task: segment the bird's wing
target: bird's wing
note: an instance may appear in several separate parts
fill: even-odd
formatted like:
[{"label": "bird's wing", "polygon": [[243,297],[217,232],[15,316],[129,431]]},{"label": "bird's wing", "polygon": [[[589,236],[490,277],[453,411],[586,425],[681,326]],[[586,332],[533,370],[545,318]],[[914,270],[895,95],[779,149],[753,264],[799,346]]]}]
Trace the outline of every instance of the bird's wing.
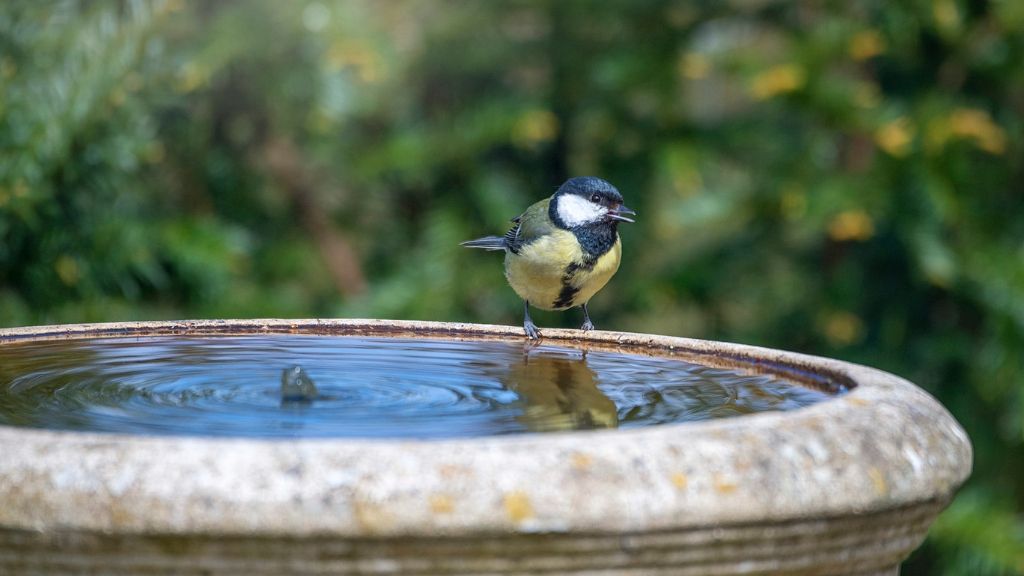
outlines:
[{"label": "bird's wing", "polygon": [[509,248],[513,253],[518,253],[518,238],[521,227],[522,214],[512,219],[513,225],[504,235],[505,246]]},{"label": "bird's wing", "polygon": [[505,235],[506,244],[513,253],[518,253],[521,247],[532,242],[538,238],[551,233],[556,229],[548,216],[548,210],[550,199],[546,199],[532,205],[522,214],[511,221],[515,224]]}]

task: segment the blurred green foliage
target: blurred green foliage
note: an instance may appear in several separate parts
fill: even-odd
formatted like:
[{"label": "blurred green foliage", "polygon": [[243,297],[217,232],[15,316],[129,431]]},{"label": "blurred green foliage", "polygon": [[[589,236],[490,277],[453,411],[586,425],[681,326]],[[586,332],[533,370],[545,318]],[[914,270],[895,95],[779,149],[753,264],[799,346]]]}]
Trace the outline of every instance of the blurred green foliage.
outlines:
[{"label": "blurred green foliage", "polygon": [[[863,362],[904,375],[936,394],[967,428],[976,448],[975,474],[903,573],[1024,574],[1024,12],[1016,0],[726,1],[312,2],[55,1],[7,0],[0,13],[0,325],[185,317],[350,316],[520,323],[520,304],[502,279],[500,257],[457,248],[460,240],[504,231],[509,219],[571,175],[597,174],[617,184],[642,220],[624,229],[625,259],[619,274],[590,306],[600,327],[756,343]],[[537,314],[540,325],[577,325],[577,314]]]}]

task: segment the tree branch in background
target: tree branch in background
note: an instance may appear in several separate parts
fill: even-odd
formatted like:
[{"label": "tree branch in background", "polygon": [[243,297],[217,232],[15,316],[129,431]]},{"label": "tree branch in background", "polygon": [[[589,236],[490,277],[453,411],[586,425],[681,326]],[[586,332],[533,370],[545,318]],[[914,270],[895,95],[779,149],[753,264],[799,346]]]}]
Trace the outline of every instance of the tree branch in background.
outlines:
[{"label": "tree branch in background", "polygon": [[307,164],[293,141],[284,137],[276,136],[268,139],[260,150],[258,162],[268,176],[288,194],[304,228],[311,234],[316,245],[336,287],[346,297],[358,295],[366,291],[366,282],[359,259],[349,240],[331,224],[326,208],[320,202],[313,168]]}]

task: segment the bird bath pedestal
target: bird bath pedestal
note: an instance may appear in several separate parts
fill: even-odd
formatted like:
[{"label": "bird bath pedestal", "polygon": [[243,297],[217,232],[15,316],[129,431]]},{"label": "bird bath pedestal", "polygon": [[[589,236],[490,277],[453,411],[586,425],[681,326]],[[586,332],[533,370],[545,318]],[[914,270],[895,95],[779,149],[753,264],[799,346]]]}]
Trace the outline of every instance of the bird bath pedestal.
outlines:
[{"label": "bird bath pedestal", "polygon": [[[694,363],[771,373],[797,380],[830,380],[853,388],[848,393],[799,410],[646,428],[438,440],[260,439],[117,435],[0,427],[0,574],[495,574],[894,574],[971,471],[971,447],[966,434],[942,406],[910,382],[877,370],[837,361],[747,346],[650,335],[545,329],[546,341],[595,349],[674,357]],[[522,329],[484,325],[364,320],[248,320],[99,324],[0,329],[0,346],[29,340],[164,335],[320,334],[473,340],[522,338]]]}]

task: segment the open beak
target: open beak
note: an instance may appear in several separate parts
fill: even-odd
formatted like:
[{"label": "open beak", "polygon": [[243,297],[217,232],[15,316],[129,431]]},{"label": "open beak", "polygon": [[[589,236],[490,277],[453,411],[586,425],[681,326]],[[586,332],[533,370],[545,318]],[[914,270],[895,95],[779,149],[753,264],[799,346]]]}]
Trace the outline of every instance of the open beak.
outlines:
[{"label": "open beak", "polygon": [[623,205],[620,205],[615,208],[608,211],[607,215],[610,219],[620,221],[631,223],[635,223],[635,220],[626,216],[627,215],[636,215],[635,211]]}]

